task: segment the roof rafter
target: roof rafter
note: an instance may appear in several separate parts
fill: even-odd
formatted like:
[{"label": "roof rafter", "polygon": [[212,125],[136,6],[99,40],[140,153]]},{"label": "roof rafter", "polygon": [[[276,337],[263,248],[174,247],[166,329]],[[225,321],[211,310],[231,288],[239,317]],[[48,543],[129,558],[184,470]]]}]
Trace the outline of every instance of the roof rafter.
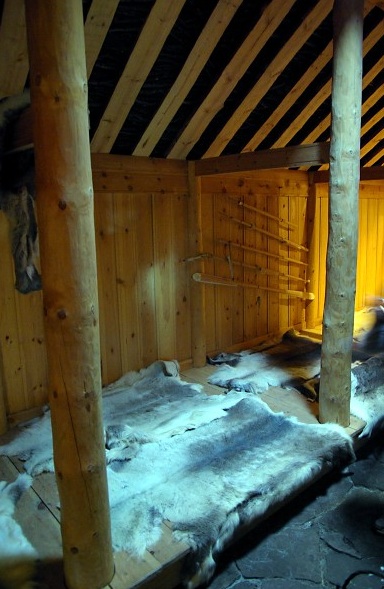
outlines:
[{"label": "roof rafter", "polygon": [[225,173],[240,172],[265,169],[299,167],[304,166],[309,167],[322,164],[329,161],[329,142],[325,142],[316,144],[292,146],[278,149],[262,150],[254,152],[245,152],[233,155],[227,155],[203,159],[195,162],[195,170],[196,176],[212,175]]},{"label": "roof rafter", "polygon": [[86,60],[87,74],[89,78],[100,51],[120,0],[110,0],[106,3],[105,0],[93,0],[86,18],[84,33],[85,37],[86,53]]}]

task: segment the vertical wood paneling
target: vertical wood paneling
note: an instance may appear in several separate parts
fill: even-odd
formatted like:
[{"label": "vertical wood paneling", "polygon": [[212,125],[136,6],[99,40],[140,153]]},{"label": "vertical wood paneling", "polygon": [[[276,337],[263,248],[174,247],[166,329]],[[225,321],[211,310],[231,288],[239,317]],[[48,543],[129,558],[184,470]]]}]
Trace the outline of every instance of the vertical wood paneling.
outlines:
[{"label": "vertical wood paneling", "polygon": [[[215,253],[214,228],[212,220],[214,213],[214,196],[211,194],[204,194],[202,198],[202,229],[203,251],[195,253]],[[216,315],[215,311],[216,291],[215,287],[206,288],[203,284],[200,288],[205,288],[206,326],[206,347],[208,351],[217,350],[216,331]],[[209,274],[215,274],[215,262],[213,258],[205,258],[204,263],[205,271]]]},{"label": "vertical wood paneling", "polygon": [[[270,292],[268,295],[268,333],[279,333],[280,329],[289,326],[285,323],[282,323],[282,308],[279,304],[286,304],[278,293]],[[268,199],[268,212],[276,217],[280,217],[279,199],[277,195],[271,195]],[[281,268],[286,271],[286,264],[273,257],[267,257],[268,268],[274,272],[279,272]],[[280,245],[278,241],[272,238],[268,237],[268,252],[274,255],[280,255]],[[275,235],[279,235],[279,223],[272,219],[268,221],[268,231]],[[278,289],[280,284],[279,277],[270,275],[268,281],[268,287]]]},{"label": "vertical wood paneling", "polygon": [[[224,257],[227,252],[219,240],[226,240],[232,242],[231,257],[235,262],[243,262],[244,268],[235,264],[234,269],[235,282],[255,284],[261,286],[259,290],[242,286],[235,288],[224,286],[206,286],[207,295],[214,296],[216,337],[214,351],[236,347],[237,342],[250,342],[272,334],[278,334],[292,326],[300,327],[303,313],[303,303],[286,295],[267,291],[261,287],[281,289],[304,290],[304,281],[293,282],[275,273],[284,272],[304,278],[305,272],[302,266],[291,269],[291,263],[268,256],[268,252],[277,256],[282,255],[305,261],[305,255],[281,242],[279,237],[292,239],[291,232],[282,226],[278,219],[289,220],[292,213],[297,222],[295,240],[302,244],[306,237],[306,198],[308,194],[308,179],[306,174],[293,172],[291,181],[285,171],[257,172],[245,176],[235,175],[202,178],[202,191],[205,199],[214,199],[215,210],[211,223],[206,217],[203,230],[205,243],[214,244],[216,256]],[[214,271],[206,271],[219,277],[230,277],[227,263],[215,260]],[[240,198],[245,204],[275,216],[276,220],[237,204]],[[242,220],[252,227],[247,227],[231,221],[230,217]],[[259,251],[236,248],[236,243]],[[225,211],[225,217],[218,220],[218,211]],[[255,267],[273,271],[268,273],[258,272]],[[211,331],[214,326],[212,322],[207,337],[212,341]],[[239,317],[239,307],[243,309],[243,323]],[[265,235],[263,231],[270,231],[276,238]],[[207,322],[211,319],[207,308]],[[291,205],[295,208],[291,213]]]},{"label": "vertical wood paneling", "polygon": [[[280,296],[279,305],[279,325],[283,326],[292,325],[292,315],[293,309],[296,303],[295,299],[290,300],[287,296]],[[292,206],[292,210],[294,210],[296,197],[289,198],[288,196],[280,195],[278,199],[278,217],[285,220],[289,220],[289,207]],[[293,274],[292,264],[282,260],[278,264],[278,271],[283,274]],[[295,258],[295,254],[292,252],[290,247],[281,244],[278,253],[288,257]],[[276,222],[278,235],[282,238],[287,238],[287,230],[280,224]],[[288,288],[290,282],[285,278],[279,277],[278,284],[280,288]]]},{"label": "vertical wood paneling", "polygon": [[[231,303],[233,307],[232,330],[232,344],[238,344],[243,342],[244,334],[244,294],[242,288],[236,288],[231,291],[232,297]],[[237,199],[227,197],[228,209],[228,214],[235,219],[243,220],[243,211],[237,203]],[[230,241],[234,243],[242,243],[243,228],[239,223],[230,223]],[[234,280],[240,283],[244,281],[244,269],[242,265],[233,262],[232,268]],[[231,247],[227,253],[230,257],[231,262],[243,261],[242,250]]]},{"label": "vertical wood paneling", "polygon": [[377,200],[377,248],[376,271],[375,270],[376,279],[375,294],[382,296],[384,295],[384,282],[383,275],[384,253],[384,241],[379,237],[384,235],[384,201]]},{"label": "vertical wood paneling", "polygon": [[158,358],[173,358],[177,356],[177,352],[175,339],[176,327],[176,303],[174,299],[175,280],[174,267],[174,257],[172,249],[173,245],[173,232],[172,228],[173,218],[173,209],[171,200],[164,195],[155,195],[153,199],[154,235],[154,257],[155,279],[156,305],[158,352]]},{"label": "vertical wood paneling", "polygon": [[[192,254],[188,248],[188,209],[186,200],[188,185],[181,163],[109,156],[96,158],[94,174],[95,188],[95,222],[98,270],[102,369],[103,385],[111,382],[127,371],[144,367],[159,358],[176,358],[183,363],[191,359],[191,327],[190,302],[191,266],[183,260]],[[230,254],[232,261],[267,268],[304,278],[306,268],[235,247],[236,243],[305,261],[307,254],[229,220],[231,216],[306,246],[308,185],[306,173],[273,170],[243,176],[207,177],[202,179],[202,213],[203,251],[223,259],[204,258],[205,273],[230,277],[229,264],[224,258],[229,252],[217,239],[232,241]],[[16,414],[46,402],[46,361],[41,292],[25,296],[15,293],[7,220],[0,212],[0,241],[2,248],[2,280],[0,316],[0,340],[3,368],[4,400],[8,414]],[[229,348],[238,349],[275,333],[280,333],[293,326],[299,327],[305,305],[302,300],[251,288],[202,285],[206,294],[206,340],[208,353]],[[366,295],[383,295],[382,272],[384,235],[384,190],[378,185],[372,193],[366,184],[360,198],[359,245],[356,302],[357,310],[365,304]],[[327,186],[319,183],[316,187],[318,213],[314,221],[314,232],[316,264],[315,301],[317,322],[321,322],[325,289],[325,262],[328,228],[328,209]],[[233,264],[235,281],[280,288],[304,289],[304,282],[259,273],[240,264]],[[249,205],[294,223],[298,227],[287,230],[276,221],[238,206],[239,197]]]},{"label": "vertical wood paneling", "polygon": [[120,348],[119,312],[117,290],[115,228],[114,205],[114,195],[109,193],[99,193],[95,199],[95,225],[97,260],[99,296],[99,305],[102,375],[103,384],[111,383],[122,375],[122,366]]},{"label": "vertical wood paneling", "polygon": [[368,216],[367,212],[368,208],[368,199],[360,199],[359,208],[359,233],[358,246],[357,265],[356,288],[356,295],[355,304],[357,309],[361,309],[365,304],[365,290],[367,267],[367,240],[368,220]]},{"label": "vertical wood paneling", "polygon": [[[248,293],[251,298],[254,311],[255,320],[249,326],[253,329],[247,335],[246,339],[252,339],[256,334],[256,338],[269,332],[268,319],[268,292],[264,290],[254,291],[248,288]],[[268,196],[261,191],[256,193],[255,197],[250,205],[262,211],[268,211]],[[262,232],[255,232],[254,239],[254,245],[257,250],[264,251],[267,247],[267,237]],[[262,230],[268,230],[268,221],[266,217],[259,213],[255,213],[252,221]],[[261,254],[251,254],[253,257],[253,262],[261,268],[266,265],[266,257]],[[268,287],[268,276],[259,272],[256,276],[258,284],[262,287]]]},{"label": "vertical wood paneling", "polygon": [[[215,246],[216,254],[221,260],[216,260],[215,267],[216,275],[230,278],[230,271],[229,266],[225,259],[228,254],[228,250],[227,246],[219,242],[219,240],[230,240],[231,232],[231,224],[227,217],[228,213],[228,202],[226,197],[220,194],[215,194],[214,201],[214,221]],[[218,287],[216,290],[216,302],[215,306],[217,337],[217,343],[218,349],[226,349],[232,344],[232,333],[233,315],[234,311],[233,304],[234,288],[230,287]]]},{"label": "vertical wood paneling", "polygon": [[117,296],[119,311],[120,346],[123,372],[139,369],[141,362],[140,335],[138,305],[138,280],[137,255],[135,229],[135,214],[132,201],[134,197],[125,193],[115,193],[114,198],[114,211],[116,234],[116,264],[117,286]]},{"label": "vertical wood paneling", "polygon": [[190,295],[189,297],[191,279],[188,273],[186,265],[181,261],[189,250],[188,235],[186,228],[188,225],[188,210],[186,196],[179,196],[172,199],[173,207],[173,221],[172,225],[173,233],[173,271],[175,278],[175,319],[176,323],[174,336],[176,344],[176,352],[174,357],[178,357],[183,359],[190,358],[191,352],[191,318]]},{"label": "vertical wood paneling", "polygon": [[156,296],[155,287],[154,254],[153,219],[152,202],[152,196],[148,194],[142,194],[135,198],[135,205],[136,214],[135,221],[137,264],[138,266],[138,310],[140,330],[140,346],[141,352],[140,367],[148,365],[157,359],[158,342],[157,338],[156,321]]}]

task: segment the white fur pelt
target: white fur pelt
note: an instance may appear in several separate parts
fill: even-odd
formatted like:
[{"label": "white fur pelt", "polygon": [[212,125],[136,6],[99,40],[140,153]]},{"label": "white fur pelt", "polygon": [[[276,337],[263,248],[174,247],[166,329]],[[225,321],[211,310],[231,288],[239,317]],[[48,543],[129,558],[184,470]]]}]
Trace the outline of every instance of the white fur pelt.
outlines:
[{"label": "white fur pelt", "polygon": [[267,510],[313,479],[326,467],[345,465],[354,459],[351,439],[340,426],[309,425],[298,423],[296,419],[273,413],[263,401],[253,395],[249,395],[227,410],[225,416],[179,436],[144,445],[132,460],[112,463],[108,469],[111,504],[112,530],[114,547],[140,555],[161,537],[163,520],[171,521],[175,537],[191,546],[193,551],[189,569],[189,586],[193,587],[207,580],[214,571],[214,556],[224,548],[236,529],[241,525],[262,516]]},{"label": "white fur pelt", "polygon": [[[183,382],[179,375],[179,367],[177,361],[159,361],[138,372],[129,372],[114,383],[103,389],[103,419],[105,435],[107,463],[119,456],[123,460],[135,455],[140,446],[151,441],[174,436],[224,415],[228,408],[239,401],[242,395],[236,394],[207,396],[200,385]],[[50,411],[46,408],[44,415],[21,426],[13,440],[5,444],[0,444],[0,455],[17,456],[24,461],[24,468],[31,475],[54,471]]]},{"label": "white fur pelt", "polygon": [[[113,545],[116,550],[123,549],[138,557],[161,537],[163,521],[171,521],[175,538],[185,542],[193,549],[186,574],[186,586],[193,588],[206,581],[213,574],[215,554],[222,550],[239,525],[262,516],[269,508],[313,479],[325,468],[342,466],[354,460],[351,438],[338,426],[301,424],[294,419],[272,412],[263,401],[249,393],[233,393],[209,397],[196,386],[180,382],[176,365],[158,362],[139,373],[130,373],[107,390],[105,414],[110,421],[112,448],[107,448],[109,488]],[[49,423],[45,416],[28,427],[22,434],[23,442],[19,447],[25,458],[27,450],[32,457],[24,464],[38,473],[44,461],[38,457],[45,445],[41,443],[42,429]],[[17,437],[12,444],[0,449],[14,452],[17,447]],[[139,429],[135,427],[135,419],[139,419]],[[170,369],[175,376],[166,376]],[[114,428],[118,432],[113,439]]]},{"label": "white fur pelt", "polygon": [[209,379],[210,383],[230,390],[245,391],[255,393],[261,393],[274,386],[287,387],[298,385],[318,375],[320,370],[321,344],[308,338],[301,337],[292,330],[283,335],[283,341],[279,346],[280,352],[273,353],[269,350],[258,352],[252,352],[248,350],[242,354],[235,355],[229,354],[230,362],[225,361],[226,354],[219,355],[220,359],[214,358],[211,363],[221,363],[215,372]]},{"label": "white fur pelt", "polygon": [[14,519],[14,514],[16,505],[25,490],[29,488],[32,482],[32,477],[26,474],[20,474],[14,482],[8,483],[4,481],[0,481],[0,585],[1,589],[29,589],[34,587],[33,577],[36,571],[35,569],[37,552],[25,536],[20,526]]},{"label": "white fur pelt", "polygon": [[384,426],[384,385],[378,387],[374,389],[365,392],[361,394],[358,389],[358,384],[355,376],[352,372],[351,379],[351,395],[350,410],[352,414],[366,422],[366,424],[359,437],[371,436],[376,431]]}]

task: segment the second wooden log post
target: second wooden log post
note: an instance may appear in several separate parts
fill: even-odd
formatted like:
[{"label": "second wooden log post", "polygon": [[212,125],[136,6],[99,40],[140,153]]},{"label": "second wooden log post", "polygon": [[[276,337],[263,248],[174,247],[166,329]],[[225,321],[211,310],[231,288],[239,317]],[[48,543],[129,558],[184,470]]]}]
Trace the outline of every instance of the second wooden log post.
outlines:
[{"label": "second wooden log post", "polygon": [[362,73],[363,0],[335,0],[333,17],[334,27],[334,42],[330,160],[329,213],[329,230],[326,267],[326,292],[323,322],[323,337],[319,402],[319,414],[321,422],[335,422],[347,427],[350,423],[351,364],[355,298],[358,221],[358,206],[360,167],[360,148]]}]

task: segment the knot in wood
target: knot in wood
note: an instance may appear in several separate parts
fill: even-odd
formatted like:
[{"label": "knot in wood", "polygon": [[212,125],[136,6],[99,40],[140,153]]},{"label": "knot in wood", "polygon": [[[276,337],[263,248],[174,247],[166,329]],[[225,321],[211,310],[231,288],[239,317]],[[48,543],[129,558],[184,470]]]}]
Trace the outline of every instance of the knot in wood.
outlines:
[{"label": "knot in wood", "polygon": [[59,309],[57,313],[57,317],[62,320],[66,318],[67,316],[67,311],[64,309]]},{"label": "knot in wood", "polygon": [[61,199],[58,204],[60,210],[65,210],[67,206],[67,204],[65,200]]}]

